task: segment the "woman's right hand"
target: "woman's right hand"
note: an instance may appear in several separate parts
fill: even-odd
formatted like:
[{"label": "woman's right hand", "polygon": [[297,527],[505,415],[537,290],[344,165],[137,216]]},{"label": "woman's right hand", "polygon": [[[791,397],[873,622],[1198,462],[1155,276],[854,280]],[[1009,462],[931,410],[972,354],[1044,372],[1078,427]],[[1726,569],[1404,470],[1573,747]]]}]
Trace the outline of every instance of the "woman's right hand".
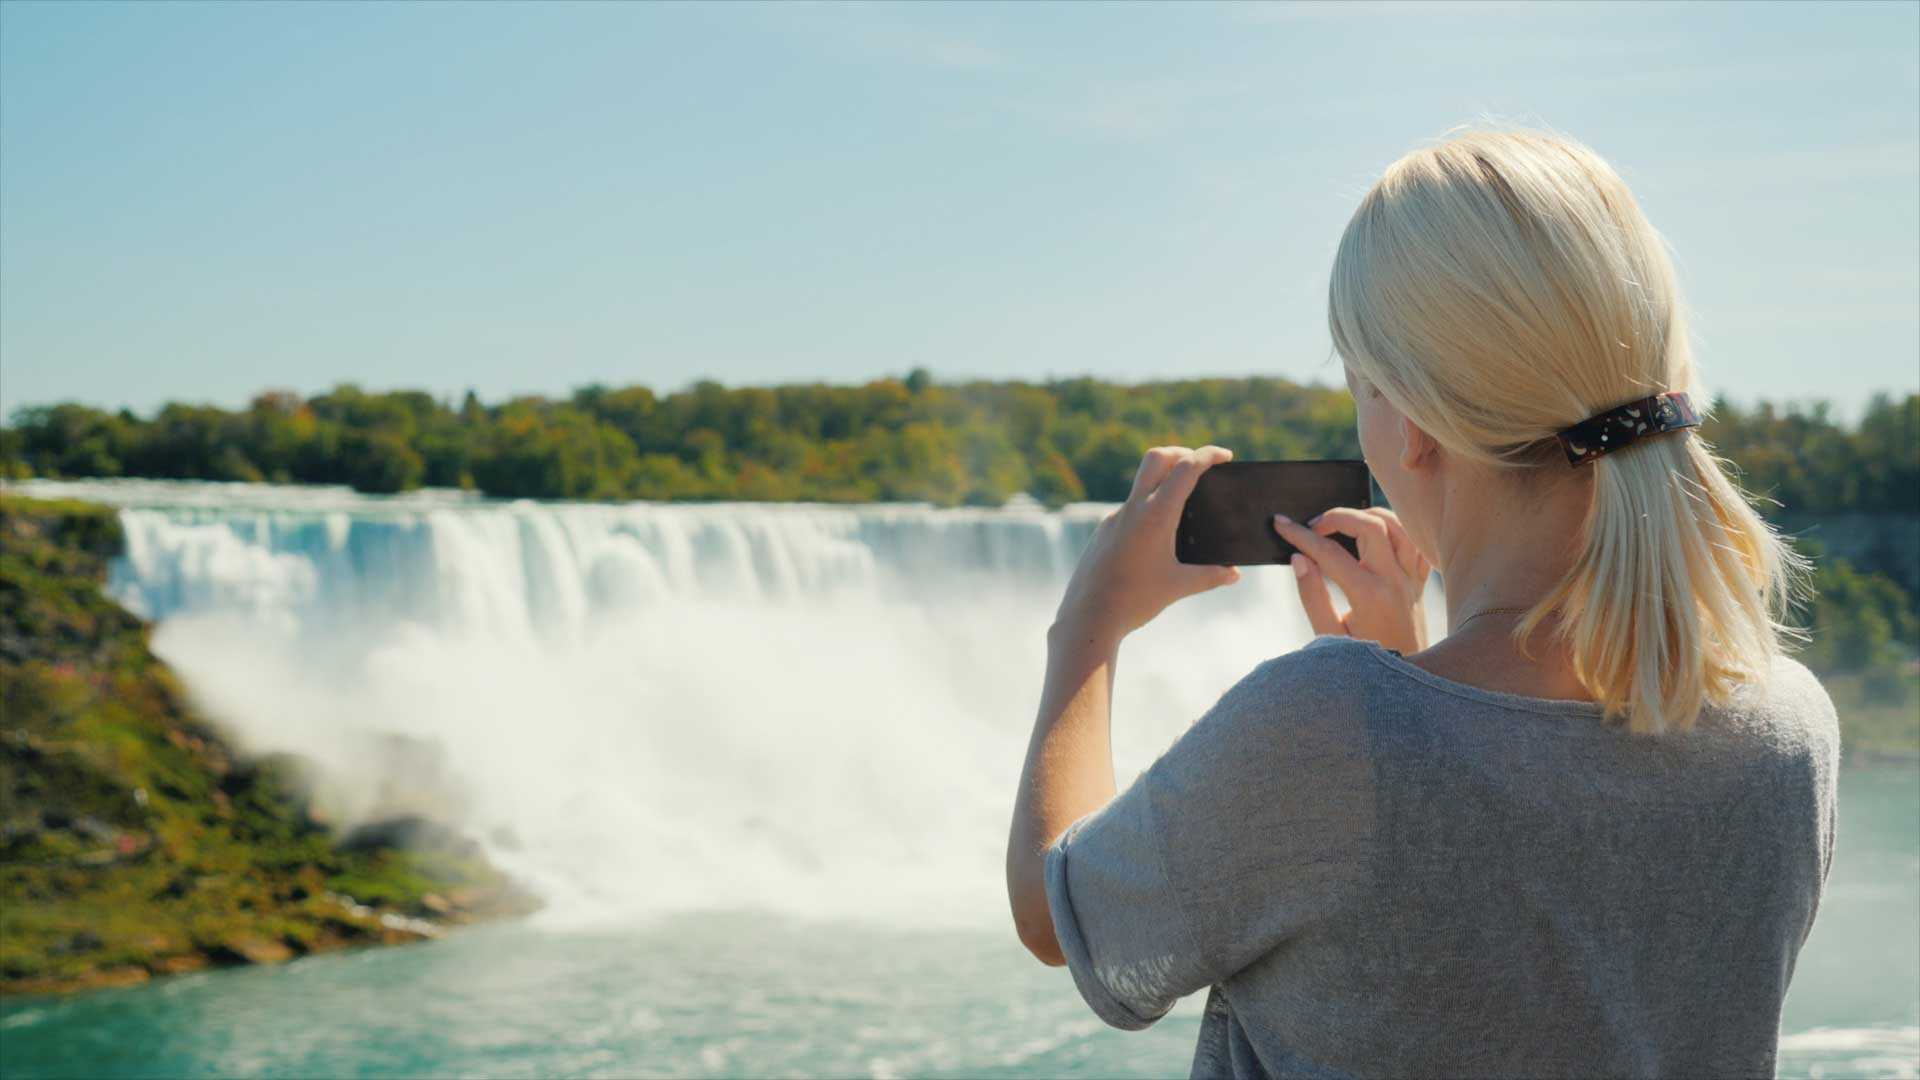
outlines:
[{"label": "woman's right hand", "polygon": [[[1383,508],[1334,508],[1304,525],[1275,514],[1275,530],[1300,552],[1291,559],[1301,602],[1315,633],[1349,636],[1373,641],[1406,655],[1426,649],[1428,639],[1423,597],[1432,566],[1415,547],[1393,511]],[[1327,584],[1329,578],[1342,589],[1352,607],[1343,615],[1336,613]],[[1359,559],[1329,537],[1338,532],[1358,541]]]}]

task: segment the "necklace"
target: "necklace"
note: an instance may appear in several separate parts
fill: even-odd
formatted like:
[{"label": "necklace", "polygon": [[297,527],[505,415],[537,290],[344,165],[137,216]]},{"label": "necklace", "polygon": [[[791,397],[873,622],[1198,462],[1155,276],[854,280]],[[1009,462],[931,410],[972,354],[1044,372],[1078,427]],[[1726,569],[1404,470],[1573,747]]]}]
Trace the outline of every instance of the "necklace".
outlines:
[{"label": "necklace", "polygon": [[1501,614],[1525,615],[1530,609],[1525,607],[1493,607],[1479,611],[1455,624],[1450,633],[1456,633],[1468,623],[1484,615]]}]

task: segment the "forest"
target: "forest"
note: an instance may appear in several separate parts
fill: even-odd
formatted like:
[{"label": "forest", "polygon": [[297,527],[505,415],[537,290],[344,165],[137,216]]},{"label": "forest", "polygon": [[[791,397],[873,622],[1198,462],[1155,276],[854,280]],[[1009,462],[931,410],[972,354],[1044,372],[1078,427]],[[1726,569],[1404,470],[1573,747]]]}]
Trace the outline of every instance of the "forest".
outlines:
[{"label": "forest", "polygon": [[[367,493],[395,493],[423,486],[467,488],[498,497],[610,500],[923,501],[939,505],[998,505],[1022,490],[1048,505],[1123,499],[1142,450],[1153,445],[1225,445],[1241,459],[1358,457],[1349,393],[1275,378],[1201,379],[1125,384],[1094,380],[939,382],[918,370],[860,385],[801,384],[729,388],[708,380],[662,395],[645,386],[579,388],[564,400],[529,395],[487,405],[470,392],[457,404],[420,391],[371,393],[349,384],[309,398],[283,389],[260,393],[242,410],[174,402],[145,417],[72,403],[20,408],[0,434],[0,468],[14,476],[167,478],[342,484]],[[1875,397],[1855,424],[1838,422],[1828,407],[1714,402],[1703,435],[1740,468],[1745,488],[1793,514],[1920,513],[1920,394]]]}]

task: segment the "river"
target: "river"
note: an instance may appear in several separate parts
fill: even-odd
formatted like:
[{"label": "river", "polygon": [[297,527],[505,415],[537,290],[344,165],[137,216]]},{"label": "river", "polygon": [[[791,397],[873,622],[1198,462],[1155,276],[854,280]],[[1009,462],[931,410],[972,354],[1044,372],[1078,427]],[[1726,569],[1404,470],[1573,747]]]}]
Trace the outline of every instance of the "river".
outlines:
[{"label": "river", "polygon": [[[340,821],[377,817],[422,803],[465,828],[549,902],[537,916],[412,946],[306,958],[281,967],[209,972],[64,999],[14,999],[0,1006],[0,1061],[7,1076],[394,1075],[1184,1075],[1197,1025],[1198,997],[1144,1033],[1106,1030],[1081,1003],[1064,972],[1036,965],[1011,938],[999,873],[1007,810],[1041,675],[1043,633],[1074,556],[1103,509],[938,510],[914,506],[574,505],[493,502],[445,492],[373,499],[338,490],[148,482],[29,483],[20,489],[119,504],[129,541],[111,586],[122,601],[156,620],[155,648],[244,747],[300,753],[316,764],[322,797]],[[1843,774],[1840,840],[1820,917],[1797,971],[1783,1024],[1782,1075],[1920,1075],[1920,772],[1892,769]],[[1246,670],[1308,638],[1284,568],[1260,568],[1234,587],[1181,603],[1128,643],[1115,685],[1115,755],[1124,782]]]}]

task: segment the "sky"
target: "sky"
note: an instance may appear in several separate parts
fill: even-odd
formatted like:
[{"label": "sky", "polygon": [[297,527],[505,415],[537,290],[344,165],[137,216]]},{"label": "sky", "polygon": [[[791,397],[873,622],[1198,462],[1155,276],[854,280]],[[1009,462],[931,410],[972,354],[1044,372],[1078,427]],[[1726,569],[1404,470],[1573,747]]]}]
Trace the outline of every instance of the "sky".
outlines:
[{"label": "sky", "polygon": [[1120,381],[1260,373],[1338,385],[1325,318],[1327,276],[1340,233],[1364,189],[1397,157],[1455,125],[1482,119],[1547,126],[1585,141],[1615,165],[1675,251],[1706,386],[1740,400],[1827,401],[1851,415],[1876,391],[1920,391],[1920,4],[1175,4],[601,3],[49,4],[0,3],[0,409],[69,399],[145,412],[170,399],[238,406],[266,387],[317,393],[340,382],[459,395],[564,394],[583,384],[858,382],[923,366],[940,379],[1093,375]]}]

